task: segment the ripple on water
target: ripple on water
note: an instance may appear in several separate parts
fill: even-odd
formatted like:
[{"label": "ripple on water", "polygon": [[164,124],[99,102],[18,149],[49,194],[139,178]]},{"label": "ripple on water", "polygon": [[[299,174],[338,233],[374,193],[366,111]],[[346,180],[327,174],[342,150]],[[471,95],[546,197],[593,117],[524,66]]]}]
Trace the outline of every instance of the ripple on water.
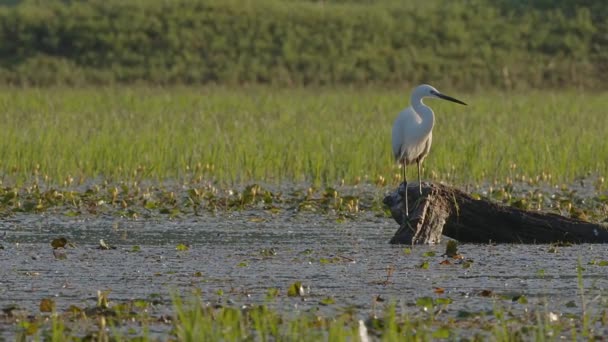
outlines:
[{"label": "ripple on water", "polygon": [[[362,315],[371,314],[377,297],[395,301],[405,310],[420,310],[413,305],[420,296],[453,298],[446,315],[456,315],[460,311],[478,312],[491,311],[497,301],[515,312],[525,307],[512,299],[524,294],[531,302],[545,304],[547,310],[576,313],[581,311],[577,272],[579,259],[583,267],[583,280],[588,299],[605,292],[608,285],[608,267],[587,264],[592,261],[607,260],[606,247],[599,245],[579,245],[558,248],[557,253],[549,253],[549,245],[459,245],[459,252],[473,263],[469,269],[459,265],[440,265],[445,246],[415,246],[406,254],[403,247],[387,244],[397,227],[392,220],[362,213],[357,219],[339,223],[327,216],[312,214],[274,214],[244,211],[171,220],[130,220],[107,216],[78,219],[58,216],[18,215],[0,223],[0,234],[6,233],[0,251],[0,308],[13,303],[35,313],[42,298],[53,297],[60,311],[73,304],[82,307],[95,305],[97,290],[111,290],[110,299],[116,301],[150,298],[159,295],[170,305],[170,290],[177,290],[184,294],[196,288],[202,290],[204,300],[212,301],[230,300],[237,304],[264,303],[269,288],[278,288],[282,292],[271,305],[287,312],[316,308],[328,312],[340,307],[350,306],[359,308]],[[50,240],[63,235],[77,246],[66,250],[67,259],[57,260],[53,256]],[[286,290],[293,281],[301,281],[309,291],[305,299],[286,297]],[[100,238],[118,248],[113,250],[96,250]],[[606,306],[602,299],[587,303],[587,311]],[[319,302],[326,297],[334,297],[337,306],[320,306]],[[188,251],[176,251],[179,242],[191,246]],[[276,255],[264,255],[261,250],[274,248]],[[429,262],[429,269],[418,268],[425,260]],[[140,252],[130,252],[134,245],[140,246]],[[436,251],[436,256],[424,256],[427,251]],[[220,289],[224,291],[224,300],[216,293]],[[490,297],[481,294],[484,290],[492,291]],[[445,289],[443,294],[435,293],[436,288]],[[168,304],[162,310],[171,311]],[[387,278],[389,266],[393,271]]]}]

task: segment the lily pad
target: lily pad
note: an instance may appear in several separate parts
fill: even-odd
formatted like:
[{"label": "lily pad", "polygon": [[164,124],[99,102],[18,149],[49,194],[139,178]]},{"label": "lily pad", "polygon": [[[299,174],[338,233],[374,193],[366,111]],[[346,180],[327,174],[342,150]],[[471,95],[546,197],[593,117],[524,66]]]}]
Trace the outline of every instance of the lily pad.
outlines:
[{"label": "lily pad", "polygon": [[177,245],[176,248],[177,251],[185,251],[189,250],[190,247],[187,245],[181,243]]},{"label": "lily pad", "polygon": [[54,249],[61,248],[65,248],[65,247],[68,242],[68,241],[65,237],[61,237],[59,238],[54,239],[51,241],[51,245]]},{"label": "lily pad", "polygon": [[39,305],[40,312],[53,312],[55,309],[55,301],[49,298],[42,298]]},{"label": "lily pad", "polygon": [[293,297],[300,296],[300,297],[304,296],[304,288],[301,282],[299,281],[297,281],[295,282],[289,286],[288,291],[287,293],[289,297]]}]

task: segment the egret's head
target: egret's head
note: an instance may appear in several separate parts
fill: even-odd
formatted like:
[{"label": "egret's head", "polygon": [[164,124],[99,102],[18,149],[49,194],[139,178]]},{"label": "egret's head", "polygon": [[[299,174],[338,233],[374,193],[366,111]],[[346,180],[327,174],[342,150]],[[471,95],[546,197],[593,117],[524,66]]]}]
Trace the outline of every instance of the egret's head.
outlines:
[{"label": "egret's head", "polygon": [[423,98],[427,97],[443,99],[464,105],[466,105],[466,103],[444,94],[440,92],[434,87],[427,84],[422,84],[415,88],[412,94],[412,103],[416,100],[420,100]]}]

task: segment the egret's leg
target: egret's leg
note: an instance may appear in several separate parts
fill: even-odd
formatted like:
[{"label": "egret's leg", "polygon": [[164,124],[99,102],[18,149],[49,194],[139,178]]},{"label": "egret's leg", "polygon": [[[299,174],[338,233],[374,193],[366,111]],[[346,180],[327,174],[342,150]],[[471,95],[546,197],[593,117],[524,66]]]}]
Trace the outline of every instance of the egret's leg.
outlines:
[{"label": "egret's leg", "polygon": [[403,168],[402,173],[403,171],[403,176],[405,192],[404,202],[405,212],[405,218],[408,218],[409,216],[408,203],[408,193],[407,189],[408,189],[407,185],[406,172],[406,162],[407,161],[403,160]]},{"label": "egret's leg", "polygon": [[419,194],[422,195],[421,180],[421,163],[419,159],[417,162],[418,169],[418,173],[419,189]]}]

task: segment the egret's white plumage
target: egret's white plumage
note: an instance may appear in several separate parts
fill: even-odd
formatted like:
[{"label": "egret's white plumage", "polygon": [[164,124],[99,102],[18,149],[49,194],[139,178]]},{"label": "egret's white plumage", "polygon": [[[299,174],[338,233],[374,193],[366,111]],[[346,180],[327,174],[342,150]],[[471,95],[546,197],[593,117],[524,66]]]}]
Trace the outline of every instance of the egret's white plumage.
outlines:
[{"label": "egret's white plumage", "polygon": [[420,194],[422,195],[420,174],[421,164],[425,157],[429,153],[432,141],[432,132],[435,122],[434,112],[422,102],[423,98],[438,98],[466,105],[466,103],[441,93],[433,87],[427,84],[423,84],[416,87],[413,91],[410,98],[411,105],[399,113],[394,123],[392,131],[392,141],[393,153],[396,160],[402,164],[403,172],[403,178],[405,185],[405,214],[409,215],[407,199],[407,181],[405,173],[406,166],[416,162],[418,167],[418,177]]}]

